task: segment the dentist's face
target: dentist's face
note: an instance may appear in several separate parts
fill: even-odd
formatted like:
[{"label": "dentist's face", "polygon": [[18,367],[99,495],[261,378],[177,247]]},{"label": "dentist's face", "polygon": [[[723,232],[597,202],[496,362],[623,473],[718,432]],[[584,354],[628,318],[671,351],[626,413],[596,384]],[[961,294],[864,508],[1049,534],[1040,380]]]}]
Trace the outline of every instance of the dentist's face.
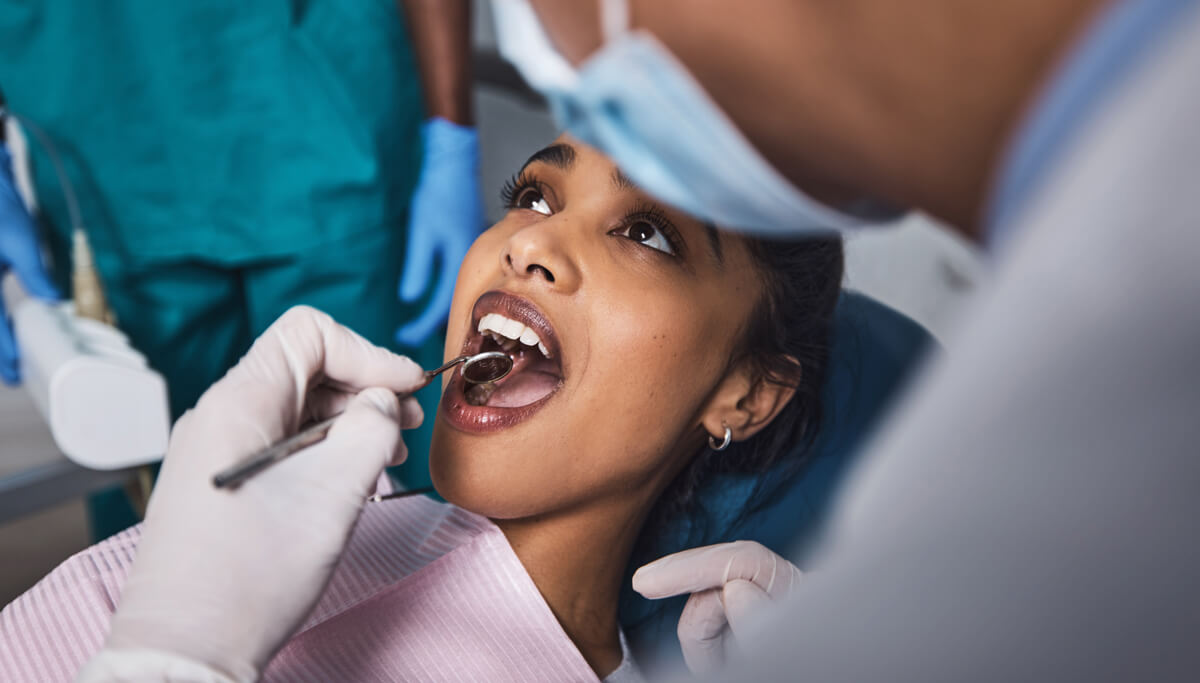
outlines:
[{"label": "dentist's face", "polygon": [[506,347],[516,359],[514,371],[491,392],[471,390],[457,373],[447,381],[435,426],[431,463],[434,484],[446,499],[494,519],[524,517],[641,494],[651,497],[701,445],[706,435],[698,423],[701,409],[725,373],[761,289],[749,254],[740,239],[713,230],[683,214],[658,205],[627,182],[610,161],[595,150],[567,137],[535,154],[505,192],[511,208],[505,218],[477,239],[461,266],[449,321],[446,356]]}]

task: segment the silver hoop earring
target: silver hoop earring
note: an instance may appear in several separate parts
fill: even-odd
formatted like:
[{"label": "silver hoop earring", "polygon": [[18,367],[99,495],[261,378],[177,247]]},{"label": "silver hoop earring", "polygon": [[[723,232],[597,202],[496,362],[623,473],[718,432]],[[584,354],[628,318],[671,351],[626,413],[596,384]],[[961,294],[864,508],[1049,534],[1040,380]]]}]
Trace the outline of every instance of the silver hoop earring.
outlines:
[{"label": "silver hoop earring", "polygon": [[723,451],[730,445],[732,438],[732,432],[729,426],[724,425],[725,432],[723,441],[718,444],[713,436],[709,435],[708,442],[711,449],[715,451]]}]

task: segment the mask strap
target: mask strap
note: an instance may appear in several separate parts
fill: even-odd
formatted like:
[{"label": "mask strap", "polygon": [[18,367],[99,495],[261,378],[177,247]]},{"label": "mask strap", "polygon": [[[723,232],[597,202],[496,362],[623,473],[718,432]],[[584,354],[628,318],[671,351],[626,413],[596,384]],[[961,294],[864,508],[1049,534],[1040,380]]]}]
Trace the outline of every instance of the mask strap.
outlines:
[{"label": "mask strap", "polygon": [[600,17],[602,36],[605,43],[614,41],[629,31],[630,27],[630,15],[629,0],[601,0],[600,7]]}]

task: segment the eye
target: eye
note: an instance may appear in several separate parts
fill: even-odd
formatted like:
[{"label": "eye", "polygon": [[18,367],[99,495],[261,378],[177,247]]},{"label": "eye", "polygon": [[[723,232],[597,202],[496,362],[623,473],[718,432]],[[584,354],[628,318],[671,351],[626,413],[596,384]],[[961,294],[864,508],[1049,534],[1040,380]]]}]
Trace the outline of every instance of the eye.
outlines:
[{"label": "eye", "polygon": [[522,171],[505,182],[501,190],[501,198],[505,207],[509,209],[529,209],[546,216],[552,215],[553,211],[545,197],[542,183],[524,171]]},{"label": "eye", "polygon": [[546,199],[538,188],[530,186],[519,191],[513,204],[514,208],[527,209],[532,210],[543,215],[550,216],[552,212]]},{"label": "eye", "polygon": [[639,243],[670,255],[675,255],[675,249],[671,241],[661,229],[652,223],[645,220],[634,220],[624,228],[615,231],[615,233]]}]

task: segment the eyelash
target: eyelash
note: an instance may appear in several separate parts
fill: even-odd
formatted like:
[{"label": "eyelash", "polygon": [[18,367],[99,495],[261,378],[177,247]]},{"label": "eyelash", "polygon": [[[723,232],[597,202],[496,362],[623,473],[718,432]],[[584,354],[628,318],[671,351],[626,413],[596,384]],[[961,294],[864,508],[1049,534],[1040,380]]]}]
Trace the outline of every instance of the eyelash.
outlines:
[{"label": "eyelash", "polygon": [[622,230],[627,229],[638,222],[646,222],[661,232],[674,253],[666,254],[659,250],[653,249],[673,259],[682,260],[683,254],[683,241],[677,229],[660,207],[648,203],[640,202],[635,208],[624,216],[621,222]]},{"label": "eyelash", "polygon": [[[623,229],[627,229],[637,222],[645,221],[661,232],[669,244],[674,253],[667,254],[651,247],[644,247],[677,260],[682,260],[684,243],[677,229],[660,208],[652,204],[641,202],[636,207],[624,216],[620,223]],[[544,184],[526,171],[521,171],[504,182],[500,194],[504,207],[509,210],[517,208],[517,201],[528,188],[536,189],[544,198],[546,194]]]},{"label": "eyelash", "polygon": [[534,188],[545,197],[544,185],[537,179],[529,175],[525,170],[514,175],[504,182],[500,193],[503,204],[507,209],[517,208],[517,200],[526,189]]}]

